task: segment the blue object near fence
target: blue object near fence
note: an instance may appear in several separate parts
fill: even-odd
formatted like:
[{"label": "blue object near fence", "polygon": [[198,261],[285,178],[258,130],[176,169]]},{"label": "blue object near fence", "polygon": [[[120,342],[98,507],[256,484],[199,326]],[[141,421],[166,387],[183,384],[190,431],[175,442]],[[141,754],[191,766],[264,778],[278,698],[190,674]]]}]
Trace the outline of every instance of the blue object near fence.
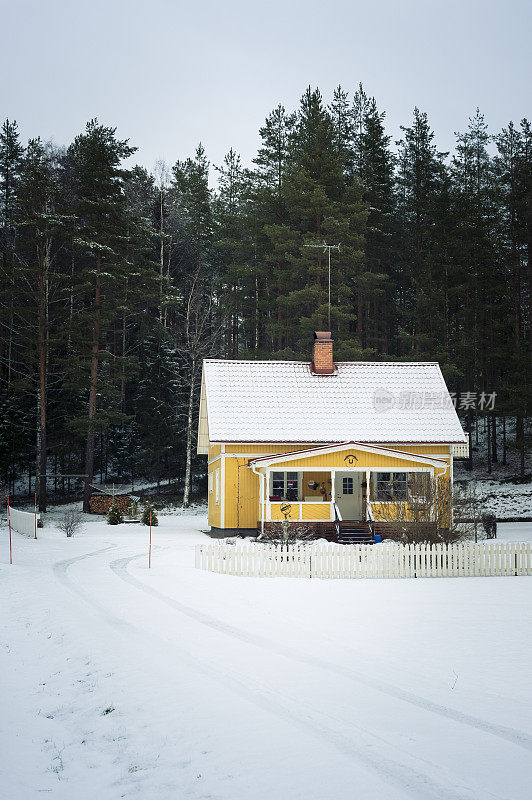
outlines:
[{"label": "blue object near fence", "polygon": [[378,534],[375,534],[374,537],[374,543],[378,543],[382,542],[382,536]]}]

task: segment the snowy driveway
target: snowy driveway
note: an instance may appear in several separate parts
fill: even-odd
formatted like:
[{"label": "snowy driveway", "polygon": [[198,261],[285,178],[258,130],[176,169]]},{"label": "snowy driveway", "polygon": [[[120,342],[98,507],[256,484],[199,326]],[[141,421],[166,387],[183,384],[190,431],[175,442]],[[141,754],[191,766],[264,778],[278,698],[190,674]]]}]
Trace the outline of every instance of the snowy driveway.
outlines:
[{"label": "snowy driveway", "polygon": [[226,800],[328,800],[388,798],[528,799],[532,743],[531,663],[532,578],[506,578],[337,581],[237,578],[194,570],[193,545],[201,540],[202,516],[166,516],[155,531],[152,570],[147,571],[146,530],[132,525],[113,528],[91,520],[82,536],[68,541],[47,528],[37,543],[14,534],[14,567],[7,565],[5,528],[0,531],[0,572],[2,609],[1,674],[0,794],[10,800],[50,797],[81,800],[215,798]]}]

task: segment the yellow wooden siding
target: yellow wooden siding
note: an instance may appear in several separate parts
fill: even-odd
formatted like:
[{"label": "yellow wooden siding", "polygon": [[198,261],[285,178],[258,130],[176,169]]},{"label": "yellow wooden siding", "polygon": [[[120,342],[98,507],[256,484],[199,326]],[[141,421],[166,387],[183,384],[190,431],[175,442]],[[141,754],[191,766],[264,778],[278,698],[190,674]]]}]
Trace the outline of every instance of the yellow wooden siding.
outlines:
[{"label": "yellow wooden siding", "polygon": [[381,445],[384,447],[395,450],[429,456],[432,455],[440,457],[445,456],[449,457],[450,446],[446,444],[444,445],[440,444],[424,445],[412,445],[408,444],[406,445]]},{"label": "yellow wooden siding", "polygon": [[[221,454],[222,447],[218,445],[210,445],[209,459],[216,459],[209,466],[209,473],[220,468],[220,504],[215,504],[215,480],[213,475],[213,491],[209,495],[209,525],[222,528],[222,463],[225,464],[225,517],[223,528],[255,528],[260,517],[259,500],[259,478],[248,465],[249,457],[244,456],[240,458]],[[302,496],[320,496],[319,487],[314,491],[307,486],[310,480],[320,483],[330,479],[323,474],[333,467],[340,469],[349,467],[349,461],[345,461],[347,454],[356,455],[358,460],[353,462],[351,466],[374,470],[404,470],[426,466],[418,462],[394,458],[390,455],[367,453],[355,448],[351,450],[299,458],[295,460],[272,465],[270,470],[289,471],[303,471]],[[241,453],[258,454],[290,453],[302,449],[300,445],[289,446],[283,445],[251,445],[238,446]],[[313,504],[309,504],[309,510],[305,512],[304,519],[328,519],[328,506],[324,505],[318,513]],[[444,453],[442,446],[410,446],[412,452],[430,451]],[[232,450],[237,446],[227,445],[226,450]],[[271,519],[284,519],[280,511],[278,516]],[[327,512],[327,516],[312,516],[313,513],[323,515]]]},{"label": "yellow wooden siding", "polygon": [[256,528],[259,517],[259,477],[248,467],[248,458],[236,458],[226,457],[225,462],[225,528]]},{"label": "yellow wooden siding", "polygon": [[[313,449],[321,445],[303,443],[290,445],[281,443],[261,444],[255,444],[251,443],[241,444],[225,443],[225,449],[227,453],[250,454],[264,455],[293,452],[297,451]],[[449,454],[449,445],[445,444],[416,445],[406,444],[402,445],[390,444],[379,444],[379,446],[399,450],[425,455],[438,455]],[[215,450],[215,454],[221,453],[221,445],[210,444],[210,448]],[[210,454],[210,458],[215,457]]]},{"label": "yellow wooden siding", "polygon": [[314,446],[301,444],[297,445],[275,444],[238,444],[226,443],[225,448],[227,453],[231,453],[255,455],[275,455],[279,453],[292,452],[306,449],[310,449]]},{"label": "yellow wooden siding", "polygon": [[221,445],[210,445],[209,448],[209,460],[211,460],[216,457],[220,455],[222,449]]},{"label": "yellow wooden siding", "polygon": [[[210,464],[209,463],[208,472],[212,474],[212,492],[208,492],[208,521],[210,526],[220,528],[221,527],[221,507],[222,471],[222,459],[217,459],[214,463]],[[216,491],[215,470],[219,468],[220,482],[220,503],[216,505]]]},{"label": "yellow wooden siding", "polygon": [[314,503],[302,503],[302,520],[330,520],[331,508],[329,502],[316,502]]},{"label": "yellow wooden siding", "polygon": [[[302,495],[303,497],[308,496],[321,496],[320,489],[321,482],[325,481],[328,492],[330,492],[330,472],[327,470],[321,472],[315,470],[315,471],[303,472]],[[312,481],[319,484],[316,489],[309,488],[308,483]]]},{"label": "yellow wooden siding", "polygon": [[[335,468],[339,469],[352,467],[376,470],[398,470],[405,471],[411,468],[421,468],[426,467],[430,469],[431,465],[395,457],[391,455],[374,453],[353,449],[349,449],[326,454],[304,457],[284,462],[278,462],[274,465],[269,465],[271,470],[286,471],[284,470],[294,471],[316,469],[314,470]],[[350,462],[349,456],[356,457]]]},{"label": "yellow wooden siding", "polygon": [[[272,521],[295,520],[299,519],[299,503],[295,502],[291,503],[285,502],[278,503],[278,502],[271,503],[271,517]],[[281,506],[285,510],[281,512]]]},{"label": "yellow wooden siding", "polygon": [[330,519],[330,503],[323,502],[301,503],[295,502],[275,502],[271,504],[271,517],[272,521],[277,521],[290,520],[294,521],[303,520],[309,520],[326,521]]}]

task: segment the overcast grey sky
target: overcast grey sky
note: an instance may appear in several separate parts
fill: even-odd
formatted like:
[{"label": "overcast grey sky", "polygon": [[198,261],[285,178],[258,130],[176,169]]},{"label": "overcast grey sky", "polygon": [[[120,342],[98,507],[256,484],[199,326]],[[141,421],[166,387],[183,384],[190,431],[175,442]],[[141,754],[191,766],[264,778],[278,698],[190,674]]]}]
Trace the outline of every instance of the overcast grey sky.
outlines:
[{"label": "overcast grey sky", "polygon": [[157,157],[172,163],[191,154],[201,139],[212,163],[219,164],[231,146],[241,153],[244,163],[249,164],[259,143],[258,129],[268,112],[280,102],[293,110],[307,85],[319,86],[327,102],[338,83],[351,92],[361,81],[387,115],[387,128],[396,139],[401,124],[409,124],[414,105],[427,112],[441,149],[452,149],[455,130],[463,130],[478,104],[493,133],[512,120],[531,115],[531,51],[532,3],[528,0],[352,0],[271,0],[267,2],[236,0],[184,2],[173,0],[0,0],[2,33],[0,47],[1,75],[0,118],[17,119],[24,138],[37,135],[67,145],[92,116],[118,128],[118,134],[140,148],[134,159],[151,169]]}]

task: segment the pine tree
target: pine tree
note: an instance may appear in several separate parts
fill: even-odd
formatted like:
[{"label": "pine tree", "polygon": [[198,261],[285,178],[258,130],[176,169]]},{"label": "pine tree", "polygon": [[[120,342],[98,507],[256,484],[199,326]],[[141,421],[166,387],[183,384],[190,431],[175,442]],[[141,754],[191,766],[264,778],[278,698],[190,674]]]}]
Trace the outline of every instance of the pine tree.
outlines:
[{"label": "pine tree", "polygon": [[68,151],[75,175],[79,234],[76,239],[77,248],[85,261],[84,278],[92,288],[93,299],[89,314],[91,330],[90,369],[85,465],[84,511],[88,512],[94,469],[95,421],[97,409],[100,352],[102,335],[102,326],[106,324],[109,308],[105,303],[103,288],[113,276],[121,257],[125,207],[123,188],[124,174],[120,163],[136,150],[126,142],[118,140],[115,135],[115,129],[100,125],[95,119],[87,124],[85,133],[78,136]]},{"label": "pine tree", "polygon": [[364,102],[365,110],[357,143],[359,177],[364,187],[364,200],[368,203],[369,211],[365,234],[365,272],[362,291],[358,294],[357,335],[362,345],[371,347],[378,353],[387,353],[396,337],[397,323],[394,308],[393,288],[395,265],[396,229],[394,179],[394,157],[390,150],[390,137],[384,131],[384,114],[378,111],[375,98]]},{"label": "pine tree", "polygon": [[144,507],[142,513],[141,520],[142,524],[147,525],[158,526],[158,519],[157,514],[154,507],[151,503],[147,502]]},{"label": "pine tree", "polygon": [[505,384],[508,388],[506,400],[507,410],[516,416],[516,436],[520,454],[520,474],[524,478],[526,455],[525,419],[532,409],[532,313],[531,309],[532,283],[532,133],[529,121],[523,118],[519,130],[512,123],[495,137],[498,152],[494,164],[497,186],[499,238],[506,285],[511,288],[508,299],[508,315],[512,322],[505,362],[509,369]]},{"label": "pine tree", "polygon": [[259,131],[261,138],[261,146],[254,161],[258,168],[258,173],[260,184],[266,191],[269,197],[273,198],[274,208],[280,221],[283,214],[283,208],[282,195],[284,179],[290,151],[291,137],[296,119],[296,114],[287,114],[283,105],[279,104],[268,116]]},{"label": "pine tree", "polygon": [[495,220],[493,173],[487,149],[490,138],[482,115],[477,108],[475,116],[470,119],[468,130],[463,134],[457,134],[456,154],[453,158],[451,167],[454,219],[452,271],[448,277],[448,294],[453,305],[451,314],[462,333],[461,340],[454,348],[456,361],[464,375],[466,384],[487,391],[492,390],[494,357],[500,342],[498,305],[505,292],[498,273],[497,256],[494,246]]},{"label": "pine tree", "polygon": [[17,273],[22,280],[18,283],[21,308],[18,315],[25,320],[22,349],[26,349],[26,362],[30,368],[29,382],[35,395],[35,406],[37,418],[36,431],[36,485],[38,492],[40,512],[46,512],[47,472],[47,434],[50,345],[53,334],[51,323],[50,294],[58,289],[60,280],[55,264],[58,247],[63,243],[63,236],[68,219],[59,206],[58,155],[52,148],[44,146],[39,139],[33,139],[28,142],[21,170],[19,194]]},{"label": "pine tree", "polygon": [[18,209],[18,194],[23,153],[24,149],[20,142],[17,123],[6,120],[0,129],[0,229],[1,249],[0,314],[0,392],[5,391],[9,392],[12,378],[14,325],[13,305],[16,292],[14,264],[16,232],[15,226]]},{"label": "pine tree", "polygon": [[121,510],[118,504],[112,503],[109,508],[107,515],[107,521],[109,525],[117,525],[123,523],[123,515]]},{"label": "pine tree", "polygon": [[320,92],[309,88],[303,96],[294,132],[290,163],[285,184],[286,202],[290,210],[289,227],[271,229],[272,244],[276,247],[289,247],[287,258],[290,267],[289,292],[277,295],[277,303],[284,312],[285,326],[284,336],[285,348],[278,353],[278,357],[306,356],[313,329],[327,329],[329,323],[327,258],[322,250],[308,248],[304,245],[341,242],[341,253],[331,264],[331,326],[336,332],[338,357],[354,357],[360,352],[350,336],[353,325],[353,293],[356,289],[357,276],[363,264],[363,233],[367,210],[362,200],[362,187],[358,181],[346,181],[335,139],[333,122],[323,103]]},{"label": "pine tree", "polygon": [[362,181],[363,177],[364,161],[362,151],[362,144],[365,128],[366,116],[370,109],[371,100],[367,95],[361,82],[353,97],[352,111],[351,111],[353,131],[353,148],[354,152],[353,163],[355,173]]},{"label": "pine tree", "polygon": [[399,351],[401,355],[414,354],[425,357],[427,353],[436,353],[443,328],[441,294],[441,274],[436,263],[435,252],[437,239],[443,233],[439,226],[441,216],[437,211],[446,176],[444,161],[445,154],[438,152],[433,142],[434,134],[430,127],[426,114],[415,107],[412,127],[401,127],[405,136],[399,143],[397,184],[398,196],[398,219],[401,229],[399,272],[400,323],[402,328],[399,332]]},{"label": "pine tree", "polygon": [[139,359],[139,376],[136,381],[132,402],[132,410],[136,425],[137,452],[139,474],[156,480],[159,487],[164,474],[169,475],[171,458],[175,453],[178,440],[178,424],[175,412],[179,399],[179,375],[177,354],[170,340],[169,332],[163,328],[144,339],[140,344]]},{"label": "pine tree", "polygon": [[334,140],[346,180],[350,181],[354,175],[355,157],[354,143],[355,137],[355,121],[352,107],[349,101],[349,96],[340,85],[334,91],[333,99],[329,108],[334,130]]},{"label": "pine tree", "polygon": [[182,215],[183,226],[182,253],[184,276],[182,283],[182,301],[175,315],[175,346],[181,377],[180,388],[182,429],[185,435],[185,467],[183,501],[185,507],[189,504],[191,491],[193,447],[197,423],[197,409],[203,358],[213,355],[221,332],[216,319],[216,306],[214,301],[215,277],[212,267],[213,219],[211,194],[208,183],[209,165],[203,148],[200,143],[194,158],[176,164],[173,169],[172,199]]},{"label": "pine tree", "polygon": [[251,210],[247,215],[247,225],[252,231],[253,258],[255,281],[255,292],[253,313],[255,357],[262,352],[270,353],[274,350],[281,351],[285,345],[285,309],[281,303],[274,301],[288,290],[289,261],[291,252],[296,245],[294,233],[290,231],[285,182],[290,162],[292,138],[297,114],[287,114],[283,106],[279,105],[267,117],[264,126],[260,128],[261,146],[254,161],[258,168],[251,178],[252,199]]}]

